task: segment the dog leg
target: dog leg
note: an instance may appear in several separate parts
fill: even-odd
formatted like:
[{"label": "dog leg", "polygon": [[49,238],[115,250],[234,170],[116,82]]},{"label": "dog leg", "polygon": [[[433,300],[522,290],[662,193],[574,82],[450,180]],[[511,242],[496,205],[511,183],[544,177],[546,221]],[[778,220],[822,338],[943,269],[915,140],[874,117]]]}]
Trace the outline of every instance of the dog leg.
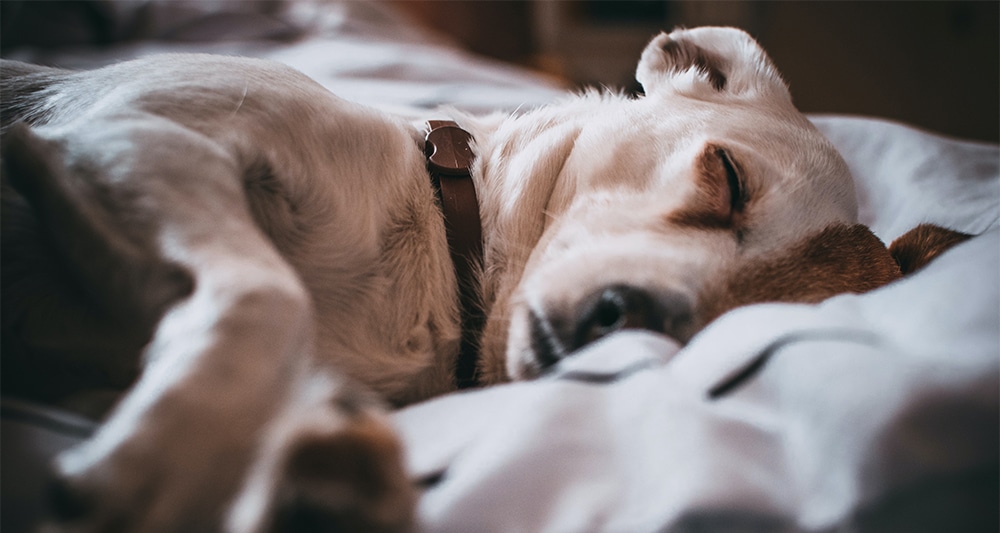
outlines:
[{"label": "dog leg", "polygon": [[[238,290],[224,309],[216,310],[219,295],[198,292],[212,281],[201,275],[195,296],[167,314],[150,349],[153,359],[136,386],[93,440],[59,459],[60,472],[80,500],[69,506],[70,510],[86,509],[80,516],[64,516],[71,525],[84,524],[86,531],[102,530],[123,522],[129,531],[191,531],[205,528],[241,531],[287,530],[326,530],[326,526],[345,525],[360,531],[398,531],[407,526],[413,504],[394,438],[381,417],[376,403],[352,391],[350,387],[312,368],[309,361],[311,318],[306,304],[291,291],[262,282]],[[254,502],[272,513],[247,516],[244,501]],[[238,517],[223,525],[230,508]],[[262,478],[257,472],[274,473]]]},{"label": "dog leg", "polygon": [[[255,462],[278,462],[281,473],[269,497],[289,499],[290,504],[270,505],[279,524],[311,522],[322,507],[323,522],[392,528],[408,519],[412,504],[392,436],[370,405],[353,416],[332,417],[346,404],[329,401],[330,417],[313,419],[306,413],[289,429],[274,420],[316,407],[300,397],[318,377],[314,365],[314,320],[312,302],[300,279],[255,225],[247,208],[238,169],[233,159],[200,136],[168,122],[145,118],[134,123],[116,121],[85,136],[74,136],[55,143],[66,154],[100,154],[86,159],[91,189],[61,187],[72,175],[62,171],[84,166],[79,160],[61,166],[43,166],[14,178],[51,234],[75,231],[93,245],[91,257],[78,244],[61,244],[78,277],[119,314],[134,306],[141,322],[161,312],[142,296],[162,294],[161,277],[147,274],[181,268],[193,281],[190,294],[166,306],[144,354],[144,368],[138,381],[91,440],[57,458],[59,481],[52,487],[58,523],[50,528],[67,531],[220,531]],[[326,505],[327,490],[311,490],[329,477],[336,483],[360,484],[354,496]],[[87,197],[86,192],[102,191],[102,179],[131,194]],[[237,520],[228,524],[233,531],[259,531],[265,524]],[[331,379],[324,390],[327,398],[339,398],[346,385]],[[56,154],[39,152],[29,162],[40,163]],[[128,147],[117,154],[108,147]]]}]

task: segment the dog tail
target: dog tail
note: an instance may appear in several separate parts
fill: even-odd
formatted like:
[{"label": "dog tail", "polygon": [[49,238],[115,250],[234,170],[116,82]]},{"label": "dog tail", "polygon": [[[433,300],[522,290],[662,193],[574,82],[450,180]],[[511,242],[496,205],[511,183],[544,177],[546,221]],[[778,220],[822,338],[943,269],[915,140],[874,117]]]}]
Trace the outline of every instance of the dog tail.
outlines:
[{"label": "dog tail", "polygon": [[86,185],[73,178],[58,155],[60,146],[37,135],[23,121],[13,125],[4,133],[0,147],[2,181],[28,201],[40,225],[40,232],[77,286],[90,301],[124,326],[150,332],[170,304],[192,293],[194,285],[193,276],[179,265],[168,261],[155,251],[129,239],[114,223],[115,216],[104,208]]}]

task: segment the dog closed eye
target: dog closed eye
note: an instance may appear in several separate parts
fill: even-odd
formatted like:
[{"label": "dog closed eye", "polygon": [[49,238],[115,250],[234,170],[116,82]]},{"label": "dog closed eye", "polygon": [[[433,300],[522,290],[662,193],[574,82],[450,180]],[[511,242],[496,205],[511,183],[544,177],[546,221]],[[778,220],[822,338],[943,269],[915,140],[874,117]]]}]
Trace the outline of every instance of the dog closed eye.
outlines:
[{"label": "dog closed eye", "polygon": [[733,160],[731,155],[724,149],[716,149],[716,154],[719,158],[724,166],[729,195],[729,211],[731,215],[742,211],[745,206],[747,201],[746,192],[741,173]]},{"label": "dog closed eye", "polygon": [[749,199],[742,169],[727,149],[710,142],[702,151],[695,163],[695,191],[693,197],[680,212],[672,213],[667,217],[667,223],[704,229],[728,229],[738,227]]}]

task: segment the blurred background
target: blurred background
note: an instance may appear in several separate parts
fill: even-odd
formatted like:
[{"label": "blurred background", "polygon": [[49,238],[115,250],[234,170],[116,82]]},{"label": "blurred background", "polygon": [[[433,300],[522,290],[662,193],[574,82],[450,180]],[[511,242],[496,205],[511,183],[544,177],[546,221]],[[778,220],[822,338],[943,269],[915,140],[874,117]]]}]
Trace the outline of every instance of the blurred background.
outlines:
[{"label": "blurred background", "polygon": [[576,84],[596,84],[634,88],[633,73],[638,54],[654,33],[680,26],[729,25],[744,28],[762,43],[789,84],[796,103],[804,112],[863,114],[892,118],[959,137],[996,141],[1000,132],[1000,1],[717,1],[695,0],[500,0],[461,1],[443,0],[394,0],[397,7],[425,25],[448,35],[475,52],[537,68]]},{"label": "blurred background", "polygon": [[[681,26],[730,25],[744,28],[762,43],[789,84],[796,103],[804,112],[874,115],[898,120],[953,136],[997,142],[1000,135],[1000,1],[771,1],[638,0],[380,0],[400,14],[475,53],[529,67],[573,86],[594,84],[638,90],[633,78],[635,64],[644,45],[656,32]],[[166,40],[245,38],[248,27],[255,37],[293,41],[300,37],[299,29],[276,16],[264,20],[260,14],[276,14],[289,4],[320,3],[325,0],[251,0],[229,4],[256,17],[236,26],[243,34],[225,35],[234,28],[225,25],[163,26],[147,7],[209,11],[226,0],[31,1],[1,0],[0,5],[0,54],[28,45],[51,47],[139,40],[153,35]]]}]

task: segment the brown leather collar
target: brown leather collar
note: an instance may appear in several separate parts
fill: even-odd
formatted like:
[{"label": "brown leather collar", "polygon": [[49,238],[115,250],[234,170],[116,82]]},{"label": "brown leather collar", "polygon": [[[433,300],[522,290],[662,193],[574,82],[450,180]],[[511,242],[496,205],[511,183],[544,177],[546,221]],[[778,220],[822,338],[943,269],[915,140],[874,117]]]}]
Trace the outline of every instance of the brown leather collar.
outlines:
[{"label": "brown leather collar", "polygon": [[482,263],[482,232],[478,201],[470,169],[474,157],[469,144],[472,139],[471,135],[452,121],[428,121],[424,147],[428,169],[440,201],[444,219],[449,250],[454,266],[459,289],[462,332],[460,350],[455,369],[456,384],[460,389],[477,386],[478,339],[485,321],[479,296],[477,275]]}]

